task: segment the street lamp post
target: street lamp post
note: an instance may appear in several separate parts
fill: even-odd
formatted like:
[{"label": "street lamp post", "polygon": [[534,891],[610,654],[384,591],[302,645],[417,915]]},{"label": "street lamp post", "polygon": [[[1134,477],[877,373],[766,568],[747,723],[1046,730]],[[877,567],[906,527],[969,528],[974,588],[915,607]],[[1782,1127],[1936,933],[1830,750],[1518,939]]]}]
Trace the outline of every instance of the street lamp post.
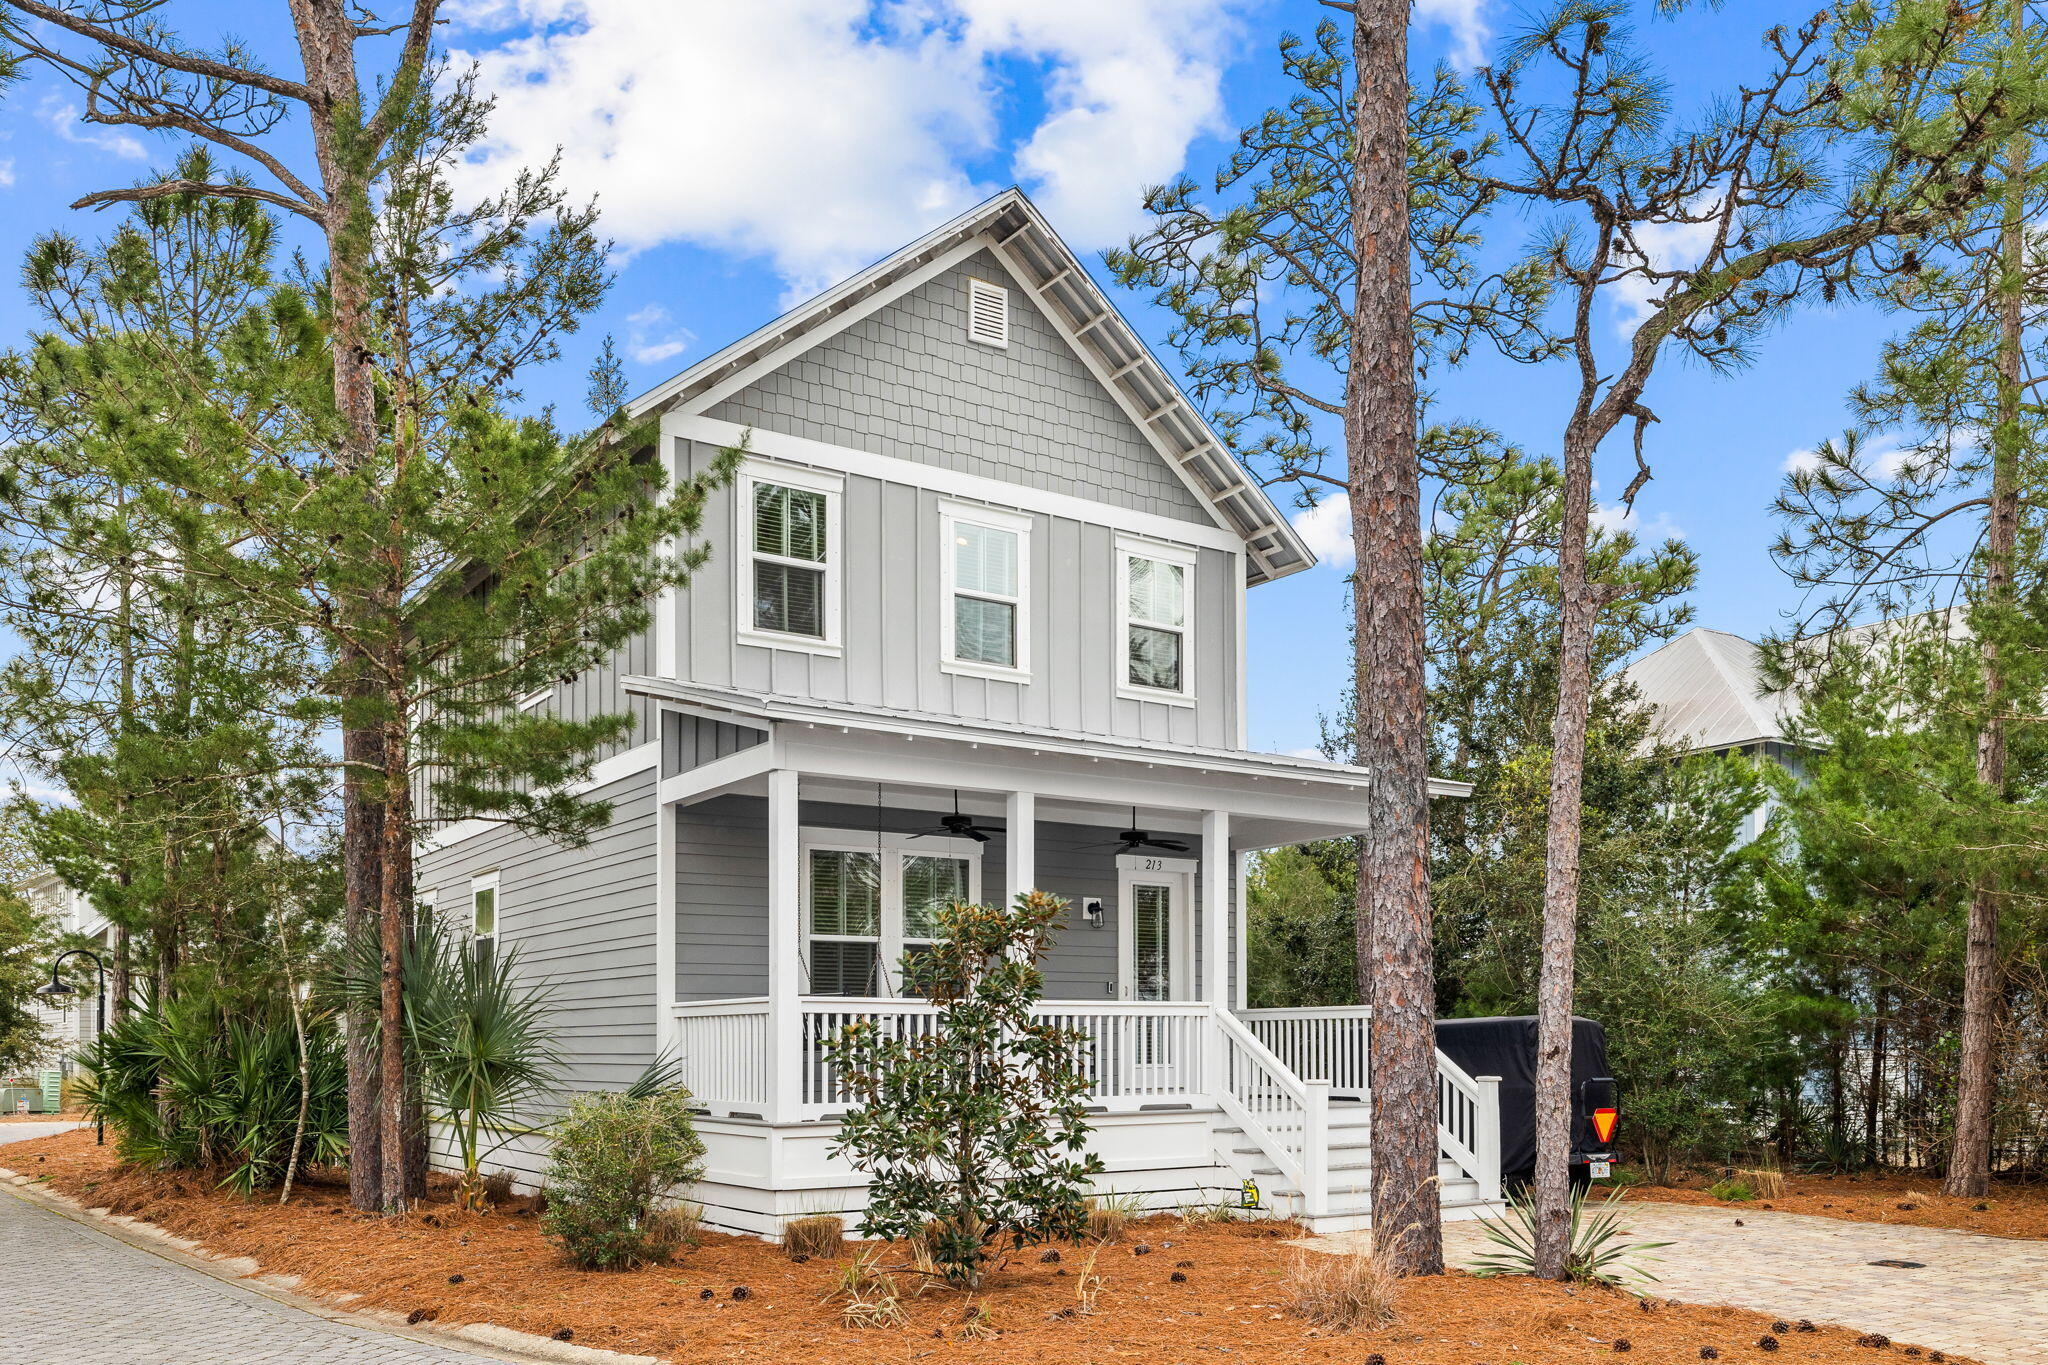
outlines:
[{"label": "street lamp post", "polygon": [[[76,994],[76,989],[61,976],[62,964],[71,957],[84,956],[90,959],[98,970],[98,981],[95,1039],[106,1030],[106,965],[98,954],[89,949],[77,948],[62,953],[51,963],[51,980],[36,991],[39,996],[56,1000]],[[104,1145],[104,1116],[96,1120],[96,1143]]]}]

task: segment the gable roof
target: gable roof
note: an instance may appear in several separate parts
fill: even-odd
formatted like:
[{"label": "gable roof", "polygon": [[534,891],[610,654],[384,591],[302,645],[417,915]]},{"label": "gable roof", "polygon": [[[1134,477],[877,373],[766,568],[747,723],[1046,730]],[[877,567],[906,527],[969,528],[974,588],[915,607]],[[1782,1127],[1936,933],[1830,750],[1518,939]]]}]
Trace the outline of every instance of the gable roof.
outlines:
[{"label": "gable roof", "polygon": [[1758,742],[1783,740],[1790,699],[1785,693],[1765,691],[1758,645],[1732,633],[1695,627],[1626,667],[1621,676],[1636,688],[1642,700],[1655,708],[1657,725],[1666,740],[1690,752],[1709,751]]},{"label": "gable roof", "polygon": [[918,284],[935,262],[979,242],[1014,276],[1173,470],[1207,504],[1219,525],[1244,539],[1248,582],[1256,584],[1309,568],[1316,560],[1277,507],[1230,452],[1166,369],[1021,190],[1011,187],[657,386],[628,405],[633,415],[706,409],[737,386]]}]

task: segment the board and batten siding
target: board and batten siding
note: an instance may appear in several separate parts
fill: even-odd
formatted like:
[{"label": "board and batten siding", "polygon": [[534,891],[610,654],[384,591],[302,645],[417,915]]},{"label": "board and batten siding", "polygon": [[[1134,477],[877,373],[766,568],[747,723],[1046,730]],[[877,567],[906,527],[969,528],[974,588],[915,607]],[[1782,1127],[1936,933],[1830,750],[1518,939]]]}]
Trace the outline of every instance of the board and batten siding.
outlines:
[{"label": "board and batten siding", "polygon": [[[612,820],[583,847],[572,848],[508,828],[482,833],[420,856],[416,877],[422,895],[431,895],[441,922],[453,933],[467,934],[472,877],[497,872],[498,951],[518,950],[520,976],[550,986],[554,1010],[550,1021],[565,1063],[553,1102],[535,1118],[551,1116],[579,1091],[622,1088],[636,1079],[654,1056],[656,867],[653,840],[655,774],[652,767],[594,790],[589,796],[612,803]],[[539,1157],[526,1145],[505,1151],[499,1163],[535,1178]]]},{"label": "board and batten siding", "polygon": [[[729,795],[678,808],[677,999],[684,1001],[765,996],[768,977],[767,803],[764,798]],[[1088,1002],[1116,999],[1118,960],[1116,829],[1041,821],[1036,824],[1038,887],[1070,902],[1068,916],[1044,962],[1046,999]],[[803,828],[901,833],[934,829],[947,807],[913,810],[803,801],[799,808]],[[1007,833],[997,831],[981,849],[982,900],[1003,898]],[[1193,977],[1178,994],[1186,1000],[1199,996],[1202,934],[1199,912],[1188,919],[1193,938]],[[1102,926],[1089,927],[1078,912],[1082,897],[1100,897],[1106,909]],[[1177,835],[1191,850],[1174,858],[1200,859],[1202,841],[1199,835]],[[978,824],[1000,826],[1000,818],[978,820]],[[1225,936],[1234,958],[1234,933]],[[1193,890],[1199,904],[1200,875]]]},{"label": "board and batten siding", "polygon": [[[1210,506],[1190,490],[1017,282],[986,250],[821,342],[706,411],[713,418],[1044,490],[1061,492],[1203,525],[1216,525]],[[967,339],[967,290],[972,277],[1009,291],[1009,345],[999,348]]]},{"label": "board and batten siding", "polygon": [[[1118,696],[1125,649],[1118,636],[1116,530],[1106,526],[1032,512],[1027,614],[1029,678],[1016,681],[951,672],[943,667],[944,580],[940,524],[947,495],[909,484],[856,475],[845,478],[841,510],[842,653],[835,655],[769,648],[739,640],[737,575],[747,573],[745,527],[734,489],[720,491],[706,510],[705,531],[713,557],[691,588],[676,598],[683,679],[746,691],[1047,728],[1077,734],[1227,748],[1237,744],[1237,617],[1244,601],[1236,555],[1212,548],[1197,549],[1191,642],[1194,701],[1188,706]],[[689,442],[692,467],[715,458],[716,447]]]}]

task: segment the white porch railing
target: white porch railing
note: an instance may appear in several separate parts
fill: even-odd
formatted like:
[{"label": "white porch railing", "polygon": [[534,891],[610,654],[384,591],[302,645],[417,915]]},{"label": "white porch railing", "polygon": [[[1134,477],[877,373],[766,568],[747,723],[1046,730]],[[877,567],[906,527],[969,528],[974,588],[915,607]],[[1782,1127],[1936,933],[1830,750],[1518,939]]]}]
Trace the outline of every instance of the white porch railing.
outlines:
[{"label": "white porch railing", "polygon": [[1243,1011],[1239,1016],[1254,1035],[1299,1076],[1327,1079],[1335,1096],[1363,1098],[1369,1088],[1369,1006],[1258,1009]]},{"label": "white porch railing", "polygon": [[[1252,1010],[1242,1013],[1245,1024],[1291,1072],[1300,1077],[1328,1079],[1335,1095],[1369,1099],[1370,1007],[1354,1006]],[[1481,1198],[1498,1201],[1501,1192],[1498,1077],[1473,1078],[1439,1049],[1437,1059],[1439,1138],[1441,1155],[1477,1184]]]},{"label": "white porch railing", "polygon": [[[1034,1014],[1083,1033],[1088,1104],[1112,1112],[1168,1104],[1213,1105],[1227,1113],[1302,1193],[1304,1214],[1328,1212],[1328,1110],[1332,1094],[1367,1098],[1370,1010],[1360,1007],[1247,1011],[1242,1017],[1203,1003],[1116,1003],[1043,1002]],[[756,998],[686,1003],[675,1008],[676,1034],[688,1085],[707,1111],[789,1121],[816,1120],[845,1110],[853,1102],[823,1047],[849,1024],[872,1018],[897,1036],[924,1034],[936,1028],[937,1008],[921,1000],[811,997],[800,1002],[796,1113],[773,1114],[769,1065],[769,1000]],[[1438,1051],[1439,1149],[1488,1201],[1500,1197],[1498,1078],[1473,1078]]]},{"label": "white porch railing", "polygon": [[675,1007],[675,1038],[685,1080],[697,1102],[712,1113],[729,1115],[737,1112],[765,1118],[770,1104],[769,1057],[769,1001],[765,996],[689,1003]]},{"label": "white porch railing", "polygon": [[[1084,1034],[1083,1066],[1090,1083],[1085,1100],[1103,1109],[1135,1109],[1151,1104],[1192,1102],[1204,1096],[1203,1052],[1207,1037],[1208,1006],[1197,1003],[1123,1003],[1098,1005],[1047,1001],[1034,1009],[1034,1017]],[[810,1119],[845,1110],[853,1100],[826,1056],[824,1044],[855,1022],[874,1018],[885,1033],[913,1037],[933,1030],[938,1008],[920,1000],[815,998],[804,1000],[801,1010],[802,1065],[799,1078],[799,1118]]]}]

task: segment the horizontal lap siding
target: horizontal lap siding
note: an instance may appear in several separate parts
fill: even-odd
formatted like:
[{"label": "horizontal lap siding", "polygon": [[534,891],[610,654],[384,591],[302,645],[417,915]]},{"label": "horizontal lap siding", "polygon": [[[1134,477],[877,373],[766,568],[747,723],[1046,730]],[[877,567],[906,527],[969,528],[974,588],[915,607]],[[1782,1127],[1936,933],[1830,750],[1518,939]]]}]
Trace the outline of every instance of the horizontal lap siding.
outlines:
[{"label": "horizontal lap siding", "polygon": [[[762,798],[729,796],[678,809],[678,997],[687,1001],[764,995],[767,990],[767,807]],[[1116,999],[1118,923],[1117,829],[1044,822],[1036,826],[1038,887],[1069,902],[1066,919],[1044,964],[1047,998],[1086,1001]],[[803,827],[858,831],[876,830],[878,814],[874,807],[804,801],[800,807]],[[981,850],[982,899],[991,901],[1005,895],[1006,835],[998,831]],[[948,806],[922,811],[887,809],[879,812],[879,827],[895,834],[933,829]],[[1106,910],[1102,927],[1090,927],[1078,912],[1082,897],[1101,897]],[[1187,983],[1184,997],[1194,996],[1199,978],[1200,918],[1189,917],[1195,944],[1196,979]],[[1199,836],[1177,836],[1190,845],[1186,858],[1200,858]],[[983,825],[1001,825],[1000,818],[986,818]]]},{"label": "horizontal lap siding", "polygon": [[[575,1091],[621,1088],[635,1080],[654,1056],[655,928],[654,774],[651,769],[599,788],[591,798],[612,802],[612,821],[580,849],[510,830],[487,832],[425,855],[419,863],[419,886],[432,894],[443,923],[462,931],[467,929],[471,877],[497,870],[500,951],[517,950],[522,979],[545,982],[552,990],[554,1032],[565,1061],[557,1100],[544,1106],[541,1118],[558,1111]],[[506,1157],[524,1172],[529,1157]]]}]

